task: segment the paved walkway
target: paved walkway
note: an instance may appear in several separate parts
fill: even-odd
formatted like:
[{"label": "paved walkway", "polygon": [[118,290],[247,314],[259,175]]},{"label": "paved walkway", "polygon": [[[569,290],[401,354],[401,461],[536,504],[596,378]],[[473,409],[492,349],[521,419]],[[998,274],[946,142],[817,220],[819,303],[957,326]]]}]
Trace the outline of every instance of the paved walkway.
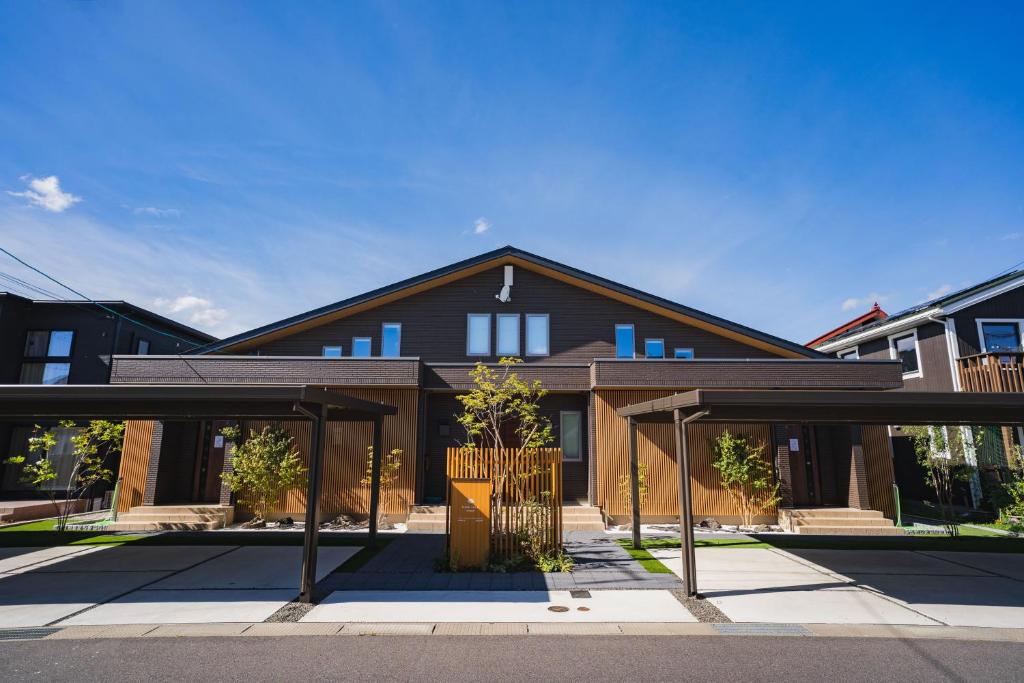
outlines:
[{"label": "paved walkway", "polygon": [[416,591],[483,591],[641,589],[679,589],[682,582],[672,574],[650,574],[611,538],[604,534],[573,533],[565,543],[565,549],[576,561],[574,572],[544,574],[537,572],[485,573],[477,572],[435,572],[435,561],[443,554],[445,537],[440,534],[405,534],[392,540],[389,545],[356,572],[330,574],[318,584],[318,591],[324,593],[340,590],[374,591],[391,590]]}]

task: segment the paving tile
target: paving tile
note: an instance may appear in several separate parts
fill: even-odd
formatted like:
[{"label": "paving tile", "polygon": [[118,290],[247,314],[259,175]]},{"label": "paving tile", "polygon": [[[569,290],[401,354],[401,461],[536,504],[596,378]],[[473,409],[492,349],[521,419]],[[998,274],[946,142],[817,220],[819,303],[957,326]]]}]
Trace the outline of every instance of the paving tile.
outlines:
[{"label": "paving tile", "polygon": [[345,624],[339,633],[343,635],[431,635],[434,628],[434,623],[364,623],[362,624]]},{"label": "paving tile", "polygon": [[[246,546],[212,559],[197,566],[174,575],[154,585],[152,589],[279,589],[297,588],[301,569],[302,548],[295,546]],[[324,577],[360,550],[360,547],[344,546],[321,546],[318,551],[317,570],[318,580]]]},{"label": "paving tile", "polygon": [[247,623],[176,623],[172,624],[161,625],[146,634],[146,638],[169,637],[198,637],[221,636],[239,636],[251,625]]},{"label": "paving tile", "polygon": [[140,637],[145,635],[156,628],[156,625],[146,624],[126,624],[124,625],[90,626],[71,626],[61,628],[55,633],[45,638],[49,640],[82,639],[107,638],[125,638]]},{"label": "paving tile", "polygon": [[191,624],[241,622],[262,622],[294,598],[298,590],[142,590],[133,592],[117,600],[97,606],[65,621],[61,625],[129,624],[134,623],[167,624]]},{"label": "paving tile", "polygon": [[611,623],[543,623],[527,623],[528,633],[532,635],[618,635],[622,634],[617,624]]}]

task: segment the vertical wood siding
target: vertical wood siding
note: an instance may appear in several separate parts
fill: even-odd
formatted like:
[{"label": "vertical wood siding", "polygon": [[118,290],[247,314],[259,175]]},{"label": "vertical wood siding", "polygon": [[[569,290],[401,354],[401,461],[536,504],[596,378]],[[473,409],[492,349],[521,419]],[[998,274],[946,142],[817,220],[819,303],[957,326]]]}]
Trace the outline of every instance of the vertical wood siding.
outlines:
[{"label": "vertical wood siding", "polygon": [[863,426],[861,434],[871,509],[882,511],[885,516],[891,519],[895,519],[895,506],[891,485],[894,480],[894,472],[890,438],[885,426]]},{"label": "vertical wood siding", "polygon": [[[672,395],[672,391],[600,391],[595,392],[596,400],[597,503],[610,515],[625,515],[629,511],[622,503],[618,488],[619,477],[628,474],[628,422],[615,413],[619,407]],[[717,424],[693,424],[688,429],[691,461],[691,483],[693,494],[693,513],[699,516],[729,516],[738,514],[726,491],[720,486],[718,472],[711,465],[713,457],[712,441],[727,429],[736,434],[747,436],[753,443],[765,445],[764,457],[770,460],[773,456],[773,439],[770,425],[754,424],[723,425]],[[642,514],[652,516],[678,516],[678,472],[675,454],[674,427],[670,424],[648,424],[638,427],[638,454],[641,462],[647,465],[648,498],[641,509]],[[777,513],[772,508],[765,516],[773,516]]]},{"label": "vertical wood siding", "polygon": [[[369,509],[369,488],[359,483],[366,473],[367,449],[372,440],[372,423],[347,423],[333,422],[328,425],[325,449],[324,476],[321,503],[321,517],[329,518],[342,513],[365,517]],[[362,389],[344,388],[344,394],[396,406],[399,413],[384,418],[382,452],[386,454],[395,448],[403,449],[402,465],[396,482],[380,499],[382,513],[404,518],[415,501],[418,408],[417,403],[418,391],[403,389]],[[304,463],[308,466],[312,425],[307,421],[282,422],[260,421],[246,421],[245,429],[256,430],[276,423],[294,437]],[[271,513],[276,516],[297,516],[305,513],[306,493],[305,488],[289,490]],[[252,514],[240,506],[241,515]]]},{"label": "vertical wood siding", "polygon": [[142,505],[145,488],[154,425],[154,421],[128,420],[126,425],[118,475],[121,480],[117,512],[127,512],[131,507]]}]

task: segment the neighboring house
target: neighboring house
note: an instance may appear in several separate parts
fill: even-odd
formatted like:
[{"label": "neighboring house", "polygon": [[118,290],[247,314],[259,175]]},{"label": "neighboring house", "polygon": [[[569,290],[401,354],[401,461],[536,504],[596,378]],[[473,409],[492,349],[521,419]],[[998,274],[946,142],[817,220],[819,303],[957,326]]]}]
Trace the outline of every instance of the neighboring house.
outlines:
[{"label": "neighboring house", "polygon": [[[446,496],[445,453],[467,439],[456,419],[462,407],[455,397],[471,387],[469,372],[477,362],[493,364],[505,356],[521,357],[520,377],[540,380],[551,393],[541,401],[564,454],[563,491],[567,503],[599,506],[606,516],[621,518],[626,512],[618,483],[628,470],[627,421],[616,414],[616,408],[694,388],[739,388],[888,389],[902,386],[898,364],[890,360],[850,362],[831,359],[802,346],[512,247],[506,247],[217,342],[186,356],[114,357],[112,382],[149,384],[195,382],[228,384],[293,383],[324,385],[353,396],[398,406],[397,416],[385,418],[384,449],[402,448],[404,459],[398,482],[381,502],[387,514],[404,518],[414,504],[442,502]],[[695,514],[735,521],[736,513],[711,464],[711,440],[727,427],[760,443],[775,464],[784,495],[783,506],[846,506],[893,512],[891,455],[885,429],[865,427],[863,448],[851,438],[851,428],[757,425],[691,425]],[[219,423],[167,423],[132,421],[122,463],[122,508],[189,503],[232,504],[231,496],[210,473],[226,465]],[[366,514],[366,489],[359,482],[365,471],[369,428],[337,423],[329,428],[321,515]],[[648,467],[650,496],[642,512],[647,520],[673,521],[679,513],[672,425],[643,425],[640,430],[640,455]],[[292,491],[281,502],[277,514],[294,516],[304,509],[304,491]],[[309,449],[309,424],[285,422],[304,453]],[[761,521],[776,521],[774,511]]]},{"label": "neighboring house", "polygon": [[[183,353],[214,341],[214,337],[123,301],[86,302],[76,301],[32,300],[9,292],[0,292],[0,384],[105,384],[109,382],[112,356],[116,354],[168,354]],[[10,455],[24,455],[33,425],[0,423],[0,463]],[[33,497],[33,489],[19,481],[20,467],[0,465],[0,495],[7,499]],[[70,434],[65,430],[58,430],[58,447],[50,456],[62,477],[55,485],[66,485],[69,463],[66,457]]]},{"label": "neighboring house", "polygon": [[876,301],[870,310],[866,313],[857,317],[809,342],[805,345],[811,348],[817,348],[829,341],[838,337],[852,332],[888,318],[888,314],[880,308]]},{"label": "neighboring house", "polygon": [[[841,327],[842,333],[825,335],[808,345],[819,351],[843,359],[897,359],[901,362],[904,389],[915,391],[1024,392],[1024,355],[1021,348],[1024,335],[1024,271],[1014,271],[918,305],[866,325],[854,325],[856,320]],[[974,455],[982,472],[997,477],[1022,440],[1020,428],[987,428],[982,451]],[[909,440],[894,426],[892,432],[897,462],[897,482],[909,492],[925,493]],[[976,476],[970,486],[971,504],[977,507],[982,497],[981,479]]]}]

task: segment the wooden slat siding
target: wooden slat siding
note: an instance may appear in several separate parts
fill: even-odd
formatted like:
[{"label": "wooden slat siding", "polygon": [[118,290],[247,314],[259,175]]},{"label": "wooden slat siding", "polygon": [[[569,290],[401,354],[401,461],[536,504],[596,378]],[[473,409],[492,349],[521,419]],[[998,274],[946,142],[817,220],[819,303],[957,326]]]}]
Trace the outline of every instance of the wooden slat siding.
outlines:
[{"label": "wooden slat siding", "polygon": [[[321,503],[321,518],[329,518],[343,513],[365,518],[369,510],[369,488],[359,483],[366,473],[367,449],[372,440],[372,424],[331,422],[328,427],[325,448],[324,478]],[[382,453],[386,454],[395,448],[403,449],[402,464],[396,483],[386,492],[382,492],[380,508],[383,513],[404,519],[415,502],[418,394],[415,390],[393,389],[346,389],[344,393],[358,398],[386,403],[398,407],[397,415],[384,417]],[[258,430],[267,425],[277,424],[293,436],[307,466],[311,433],[309,421],[289,421],[276,423],[268,421],[246,421],[245,429]],[[299,516],[305,511],[306,491],[302,488],[288,491],[272,512],[274,516]],[[251,514],[240,507],[242,515]]]},{"label": "wooden slat siding", "polygon": [[958,371],[964,392],[1008,392],[1017,393],[1024,392],[1024,353],[991,353],[957,359]]},{"label": "wooden slat siding", "polygon": [[[545,549],[561,548],[562,526],[562,451],[556,448],[525,449],[521,452],[516,449],[481,449],[449,448],[446,455],[446,475],[448,479],[461,478],[482,478],[491,480],[495,490],[501,487],[504,508],[497,513],[491,509],[491,532],[492,552],[497,555],[507,557],[518,551],[517,542],[518,532],[529,524],[542,524],[549,530],[545,540]],[[527,500],[542,501],[542,492],[550,493],[547,504],[538,509],[518,504]],[[503,483],[500,479],[502,472],[507,475]],[[503,526],[506,533],[497,533]]]},{"label": "wooden slat siding", "polygon": [[882,511],[885,516],[895,520],[895,504],[891,485],[894,480],[894,472],[890,438],[886,426],[862,426],[861,433],[870,504],[871,509]]},{"label": "wooden slat siding", "polygon": [[126,512],[132,507],[142,505],[146,482],[154,424],[153,421],[130,420],[126,422],[124,441],[121,456],[118,476],[121,480],[117,512]]},{"label": "wooden slat siding", "polygon": [[[615,413],[616,409],[635,403],[661,398],[677,392],[663,391],[596,391],[597,433],[597,480],[598,504],[604,507],[606,514],[619,516],[628,514],[628,508],[623,505],[618,489],[619,477],[628,474],[628,421]],[[720,486],[718,472],[711,465],[713,459],[712,440],[728,429],[734,434],[747,436],[756,444],[765,444],[765,459],[772,459],[774,439],[771,426],[758,424],[726,425],[696,423],[690,426],[688,432],[691,462],[691,477],[694,516],[730,517],[738,514],[727,492]],[[678,472],[675,454],[674,427],[670,424],[641,424],[638,431],[638,453],[640,461],[647,464],[648,497],[640,512],[648,516],[678,516]],[[765,517],[775,517],[773,509],[765,513]]]}]

